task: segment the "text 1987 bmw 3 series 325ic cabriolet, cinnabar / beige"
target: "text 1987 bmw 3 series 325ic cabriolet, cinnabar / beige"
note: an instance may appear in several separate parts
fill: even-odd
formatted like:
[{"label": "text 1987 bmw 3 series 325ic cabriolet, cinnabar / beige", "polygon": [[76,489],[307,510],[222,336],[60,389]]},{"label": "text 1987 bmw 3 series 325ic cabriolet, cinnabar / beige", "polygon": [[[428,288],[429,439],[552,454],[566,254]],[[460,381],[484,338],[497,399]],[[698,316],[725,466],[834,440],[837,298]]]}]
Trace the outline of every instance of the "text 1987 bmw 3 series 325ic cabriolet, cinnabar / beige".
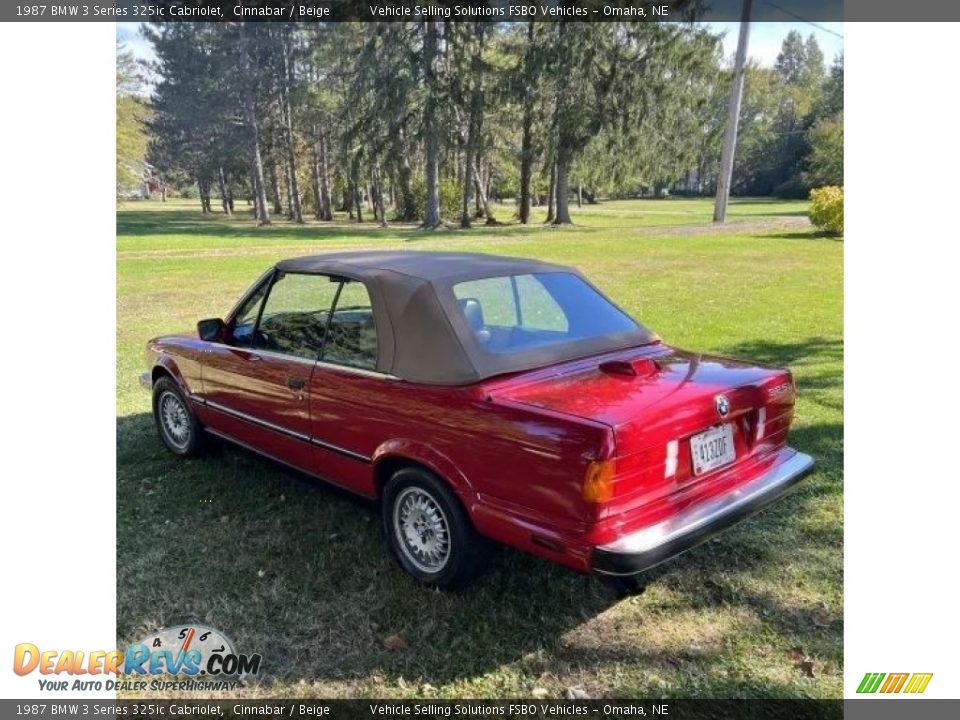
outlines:
[{"label": "text 1987 bmw 3 series 325ic cabriolet, cinnabar / beige", "polygon": [[786,445],[796,392],[790,371],[672,349],[610,301],[575,269],[537,261],[466,253],[348,252],[281,261],[258,280],[225,318],[200,321],[197,336],[166,336],[149,341],[143,383],[152,390],[154,412],[163,443],[178,456],[198,451],[207,435],[223,438],[381,503],[386,540],[400,565],[417,580],[436,587],[462,584],[478,574],[490,539],[578,570],[630,582],[640,573],[689,548],[772,502],[812,469],[813,461]]}]

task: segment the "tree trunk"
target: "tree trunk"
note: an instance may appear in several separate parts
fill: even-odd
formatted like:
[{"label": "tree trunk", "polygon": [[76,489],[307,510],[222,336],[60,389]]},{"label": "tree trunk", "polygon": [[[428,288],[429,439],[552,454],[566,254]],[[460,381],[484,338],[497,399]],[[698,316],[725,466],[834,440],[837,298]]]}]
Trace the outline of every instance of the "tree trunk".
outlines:
[{"label": "tree trunk", "polygon": [[549,186],[548,195],[548,207],[547,216],[545,222],[548,223],[552,223],[555,218],[556,182],[556,161],[552,161],[551,165]]},{"label": "tree trunk", "polygon": [[291,218],[295,223],[303,224],[303,218],[296,169],[297,168],[293,126],[293,113],[290,95],[294,77],[294,69],[290,54],[289,26],[285,25],[283,31],[282,44],[284,68],[284,81],[281,85],[281,90],[286,146],[287,171],[289,176],[290,212]]},{"label": "tree trunk", "polygon": [[495,225],[497,222],[493,214],[489,204],[488,195],[485,189],[484,183],[475,163],[472,169],[474,181],[476,186],[477,194],[478,199],[482,207],[483,216],[485,217],[487,225]]},{"label": "tree trunk", "polygon": [[466,141],[464,151],[463,174],[462,180],[463,190],[460,224],[462,228],[471,228],[471,203],[473,199],[474,171],[481,139],[483,115],[484,87],[482,56],[484,48],[484,36],[485,26],[483,22],[473,22],[472,27],[475,40],[470,62],[470,70],[467,77],[472,86],[470,92],[470,102]]},{"label": "tree trunk", "polygon": [[[532,170],[533,162],[533,125],[535,94],[528,90],[524,95],[523,105],[520,177],[520,204],[518,213],[520,223],[528,224],[530,215]],[[527,30],[527,57],[524,64],[532,62],[530,58],[533,51],[533,45],[535,38],[535,27],[534,20],[529,20]]]},{"label": "tree trunk", "polygon": [[558,156],[556,166],[556,177],[555,196],[556,214],[552,224],[559,225],[572,224],[569,213],[568,180],[569,171],[572,164],[570,153],[566,148],[562,147],[558,149]]},{"label": "tree trunk", "polygon": [[441,224],[439,189],[439,132],[437,114],[438,95],[439,91],[436,73],[436,59],[438,44],[438,28],[437,21],[429,20],[425,22],[425,34],[423,58],[425,83],[427,95],[424,112],[424,125],[426,152],[425,180],[426,184],[426,206],[423,227],[429,229],[437,228]]},{"label": "tree trunk", "polygon": [[288,164],[285,164],[284,171],[284,187],[286,199],[286,218],[289,220],[293,220],[294,216],[293,205],[293,194],[291,169]]},{"label": "tree trunk", "polygon": [[[259,225],[270,225],[270,218],[266,198],[263,167],[258,126],[252,88],[249,83],[244,83],[243,103],[246,122],[251,131],[252,157],[252,169],[257,212],[256,218]],[[252,76],[252,70],[249,51],[246,37],[246,22],[240,22],[240,39],[242,66],[247,77]]]},{"label": "tree trunk", "polygon": [[272,194],[273,209],[274,213],[279,214],[283,212],[282,196],[276,164],[276,160],[271,157],[269,171]]},{"label": "tree trunk", "polygon": [[332,201],[330,187],[330,176],[328,158],[328,149],[327,145],[326,134],[322,126],[319,129],[319,158],[320,164],[318,169],[319,173],[321,200],[323,210],[321,219],[327,221],[333,221],[333,214]]},{"label": "tree trunk", "polygon": [[209,201],[205,180],[198,180],[197,187],[198,185],[198,192],[201,203],[201,208],[204,215],[208,214],[210,212],[209,207]]},{"label": "tree trunk", "polygon": [[393,146],[394,164],[397,175],[397,191],[399,196],[397,204],[397,216],[400,221],[411,222],[418,218],[417,203],[412,184],[412,169],[410,164],[405,132],[402,127],[397,130],[396,140]]},{"label": "tree trunk", "polygon": [[532,139],[533,109],[531,101],[529,106],[525,104],[522,123],[521,158],[520,179],[519,218],[520,224],[529,224],[531,201],[531,185],[533,160]]},{"label": "tree trunk", "polygon": [[311,161],[311,182],[314,206],[314,216],[316,220],[323,220],[323,211],[319,175],[319,155],[317,147],[319,143],[315,142],[312,150]]},{"label": "tree trunk", "polygon": [[230,205],[230,201],[228,194],[226,178],[222,166],[218,167],[218,181],[222,207],[225,215],[229,216],[232,215],[232,209]]},{"label": "tree trunk", "polygon": [[463,183],[461,203],[461,209],[460,228],[469,229],[472,223],[472,212],[473,196],[475,183],[472,173],[473,161],[472,132],[472,127],[468,134],[467,145],[464,155],[464,162]]},{"label": "tree trunk", "polygon": [[352,203],[355,207],[356,211],[356,219],[358,223],[363,223],[363,201],[359,176],[358,160],[355,157],[350,163],[350,169],[349,192],[351,196]]},{"label": "tree trunk", "polygon": [[382,174],[380,162],[379,161],[375,164],[373,175],[374,179],[375,193],[376,213],[379,217],[379,222],[381,227],[386,227],[387,225],[385,210]]}]

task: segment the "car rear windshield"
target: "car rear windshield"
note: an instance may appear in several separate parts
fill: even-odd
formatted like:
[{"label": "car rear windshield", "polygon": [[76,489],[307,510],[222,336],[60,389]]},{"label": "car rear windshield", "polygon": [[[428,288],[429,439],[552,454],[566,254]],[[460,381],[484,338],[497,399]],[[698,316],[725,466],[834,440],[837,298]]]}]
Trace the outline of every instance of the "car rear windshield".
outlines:
[{"label": "car rear windshield", "polygon": [[484,351],[496,354],[512,354],[547,346],[574,342],[644,329],[576,274],[561,272],[548,272],[491,277],[463,282],[453,285],[453,291],[467,324]]}]

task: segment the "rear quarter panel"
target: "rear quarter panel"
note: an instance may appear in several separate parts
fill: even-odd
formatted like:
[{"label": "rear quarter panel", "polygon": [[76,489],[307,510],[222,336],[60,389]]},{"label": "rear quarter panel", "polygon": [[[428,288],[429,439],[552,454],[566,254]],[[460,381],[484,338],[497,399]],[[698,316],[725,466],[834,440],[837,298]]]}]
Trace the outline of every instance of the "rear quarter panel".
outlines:
[{"label": "rear quarter panel", "polygon": [[410,458],[434,470],[452,485],[472,515],[491,505],[520,516],[543,519],[555,525],[580,528],[586,519],[580,489],[586,466],[608,440],[610,430],[603,425],[489,400],[480,388],[439,387],[345,373],[328,374],[321,387],[312,386],[312,408],[335,408],[324,414],[313,411],[314,437],[372,458],[374,467],[391,459]]}]

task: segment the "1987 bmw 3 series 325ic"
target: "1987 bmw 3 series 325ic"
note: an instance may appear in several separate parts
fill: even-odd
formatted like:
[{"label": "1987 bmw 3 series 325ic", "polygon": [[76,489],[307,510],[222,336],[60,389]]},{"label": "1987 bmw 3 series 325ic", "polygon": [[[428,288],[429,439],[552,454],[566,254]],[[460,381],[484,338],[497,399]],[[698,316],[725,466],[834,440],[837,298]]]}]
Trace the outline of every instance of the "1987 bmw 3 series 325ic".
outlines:
[{"label": "1987 bmw 3 series 325ic", "polygon": [[479,572],[491,539],[581,571],[619,579],[626,590],[640,573],[706,539],[776,499],[813,468],[813,460],[785,445],[796,398],[790,371],[672,349],[610,301],[575,269],[531,260],[462,253],[398,252],[348,252],[285,260],[265,272],[225,318],[199,321],[198,336],[167,336],[149,341],[143,383],[152,390],[154,413],[163,443],[178,456],[198,451],[207,434],[223,438],[379,502],[387,541],[401,567],[424,584],[447,587],[465,583]]}]

